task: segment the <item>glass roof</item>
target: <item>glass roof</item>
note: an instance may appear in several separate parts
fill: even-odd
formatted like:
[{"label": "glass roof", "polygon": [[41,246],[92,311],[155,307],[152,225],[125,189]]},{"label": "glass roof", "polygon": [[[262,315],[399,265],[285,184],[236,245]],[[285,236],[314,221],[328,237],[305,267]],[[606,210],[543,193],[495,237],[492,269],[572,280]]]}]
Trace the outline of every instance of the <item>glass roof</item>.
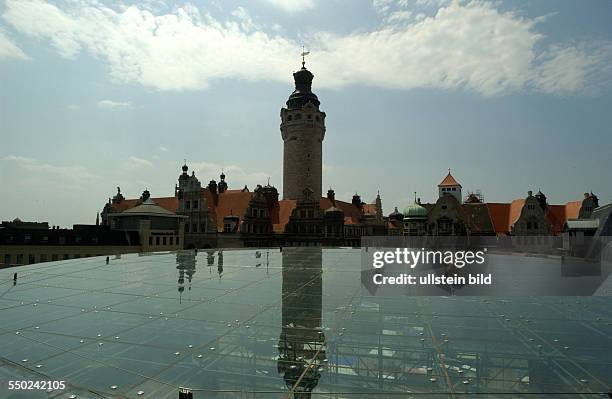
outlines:
[{"label": "glass roof", "polygon": [[101,398],[110,397],[177,398],[180,386],[192,388],[195,398],[240,398],[449,397],[467,397],[474,393],[488,394],[483,397],[501,398],[523,393],[538,396],[598,397],[612,387],[612,300],[608,297],[552,297],[532,298],[370,296],[361,286],[359,249],[284,248],[282,252],[276,249],[186,251],[158,254],[125,255],[105,261],[104,257],[70,260],[0,270],[0,380],[66,380],[67,389],[50,393],[43,391],[11,392],[1,387],[0,397],[22,398],[53,397]]}]

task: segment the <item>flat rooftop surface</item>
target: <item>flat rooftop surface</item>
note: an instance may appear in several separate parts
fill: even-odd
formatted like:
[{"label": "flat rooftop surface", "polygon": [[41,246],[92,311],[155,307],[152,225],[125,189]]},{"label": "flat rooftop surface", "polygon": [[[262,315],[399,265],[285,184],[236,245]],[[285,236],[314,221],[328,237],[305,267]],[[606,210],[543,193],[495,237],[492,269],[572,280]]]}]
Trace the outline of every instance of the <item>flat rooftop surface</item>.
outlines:
[{"label": "flat rooftop surface", "polygon": [[[220,398],[473,397],[548,397],[589,398],[602,397],[612,387],[612,299],[608,297],[444,297],[372,296],[361,286],[360,249],[285,248],[281,253],[278,249],[208,250],[112,257],[108,265],[103,257],[54,262],[0,270],[0,398],[139,398],[177,398],[179,387],[192,387],[195,398]],[[63,390],[8,391],[8,380],[63,380],[69,385]]]}]

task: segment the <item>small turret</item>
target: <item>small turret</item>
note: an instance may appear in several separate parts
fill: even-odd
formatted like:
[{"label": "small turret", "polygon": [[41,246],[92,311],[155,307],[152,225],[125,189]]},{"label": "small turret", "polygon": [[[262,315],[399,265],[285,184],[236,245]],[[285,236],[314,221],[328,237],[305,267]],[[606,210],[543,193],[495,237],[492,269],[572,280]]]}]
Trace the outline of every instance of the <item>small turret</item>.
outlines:
[{"label": "small turret", "polygon": [[225,180],[226,175],[225,175],[223,171],[222,171],[220,175],[220,180],[218,184],[218,190],[219,194],[223,193],[227,190],[228,186]]},{"label": "small turret", "polygon": [[379,222],[383,220],[383,214],[381,197],[379,192],[377,192],[377,196],[375,201],[376,207],[376,218]]},{"label": "small turret", "polygon": [[535,197],[537,200],[540,206],[543,210],[546,210],[547,208],[547,199],[545,195],[539,190]]},{"label": "small turret", "polygon": [[327,197],[331,202],[333,207],[334,205],[335,207],[335,192],[330,186],[330,188],[327,193]]}]

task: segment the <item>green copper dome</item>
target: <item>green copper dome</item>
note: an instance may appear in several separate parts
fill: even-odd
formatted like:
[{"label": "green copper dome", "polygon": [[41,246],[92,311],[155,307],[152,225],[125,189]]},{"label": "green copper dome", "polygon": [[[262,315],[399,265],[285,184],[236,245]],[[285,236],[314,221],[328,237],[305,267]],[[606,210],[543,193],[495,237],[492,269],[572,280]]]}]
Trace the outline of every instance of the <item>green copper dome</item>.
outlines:
[{"label": "green copper dome", "polygon": [[406,207],[403,212],[405,218],[426,218],[427,216],[427,209],[416,202],[414,202],[414,203]]}]

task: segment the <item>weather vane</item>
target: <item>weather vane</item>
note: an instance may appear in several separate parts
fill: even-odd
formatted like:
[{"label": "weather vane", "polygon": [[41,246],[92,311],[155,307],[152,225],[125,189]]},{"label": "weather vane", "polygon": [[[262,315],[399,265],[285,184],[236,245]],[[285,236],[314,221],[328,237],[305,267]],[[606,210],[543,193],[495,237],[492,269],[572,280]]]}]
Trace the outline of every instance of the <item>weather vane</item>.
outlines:
[{"label": "weather vane", "polygon": [[309,55],[310,51],[305,51],[305,49],[303,45],[302,47],[302,54],[301,52],[302,60],[302,64],[304,69],[305,67],[305,56],[308,55]]}]

